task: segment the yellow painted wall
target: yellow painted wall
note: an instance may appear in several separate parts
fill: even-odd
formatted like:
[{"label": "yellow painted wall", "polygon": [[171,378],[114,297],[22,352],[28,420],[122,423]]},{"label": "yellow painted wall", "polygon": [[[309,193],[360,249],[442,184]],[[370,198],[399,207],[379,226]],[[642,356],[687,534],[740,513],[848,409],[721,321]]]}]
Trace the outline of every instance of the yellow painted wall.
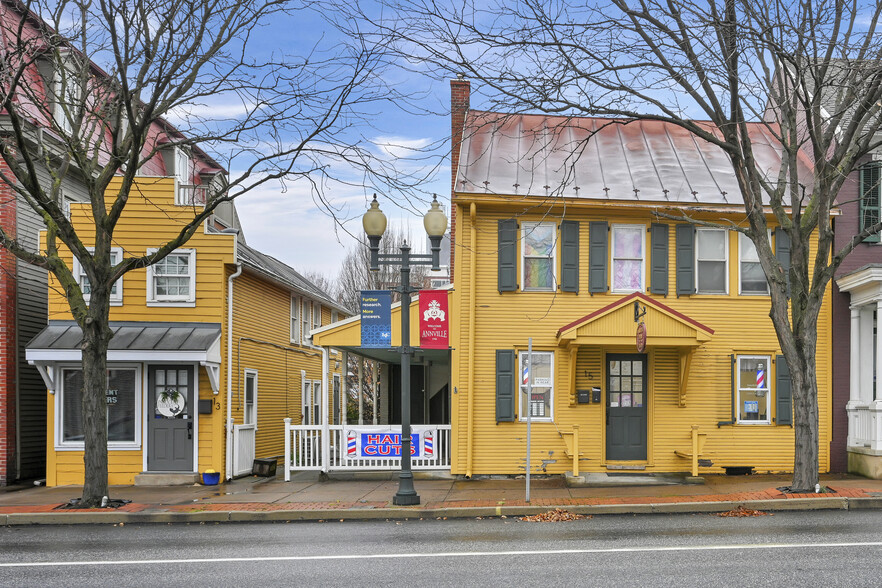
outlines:
[{"label": "yellow painted wall", "polygon": [[[207,234],[201,226],[183,248],[196,250],[196,298],[194,306],[174,307],[147,306],[147,278],[146,269],[135,270],[123,276],[123,305],[111,307],[110,316],[111,321],[167,321],[225,323],[225,267],[235,262],[235,236],[227,234]],[[174,206],[174,180],[169,178],[138,178],[125,211],[114,234],[114,245],[134,255],[143,254],[149,248],[155,248],[175,236],[192,215],[191,208]],[[225,394],[214,395],[204,369],[198,366],[199,398],[215,400],[211,415],[198,415],[198,471],[213,469],[224,472],[224,434]],[[83,480],[82,451],[54,451],[55,418],[54,397],[49,395],[47,422],[47,485],[81,484]],[[142,472],[145,431],[141,430],[142,449],[135,451],[108,451],[110,484],[132,484],[136,474]],[[94,226],[89,205],[74,202],[71,206],[71,218],[86,246],[93,245],[94,231],[87,227]],[[71,320],[67,300],[59,293],[58,285],[50,273],[48,305],[50,320]],[[146,370],[142,370],[142,395],[146,387]],[[68,252],[64,260],[71,265],[72,257]],[[221,391],[226,390],[222,372]],[[109,193],[113,193],[115,184],[111,184]]]},{"label": "yellow painted wall", "polygon": [[[605,404],[575,404],[569,378],[570,351],[558,345],[557,330],[627,295],[588,293],[589,221],[603,220],[612,223],[645,224],[658,221],[648,209],[628,209],[609,203],[602,208],[571,200],[565,208],[504,208],[484,200],[477,205],[477,251],[469,250],[471,231],[467,205],[460,204],[457,217],[454,307],[451,311],[453,346],[452,384],[459,392],[452,396],[454,474],[522,473],[526,447],[526,422],[495,423],[495,349],[526,350],[529,336],[533,338],[533,350],[555,352],[554,422],[532,423],[532,464],[548,460],[545,471],[558,474],[572,469],[572,460],[566,456],[563,434],[580,425],[581,471],[605,471]],[[715,330],[711,340],[697,348],[692,364],[684,408],[679,405],[679,363],[677,347],[653,347],[653,338],[665,335],[647,321],[649,334],[648,455],[644,464],[648,472],[690,471],[690,461],[674,456],[674,450],[690,450],[690,426],[697,423],[708,436],[705,449],[715,466],[703,471],[721,472],[723,466],[752,466],[761,472],[793,471],[793,429],[789,426],[743,424],[717,427],[717,423],[731,418],[730,354],[781,354],[769,314],[769,296],[738,295],[738,234],[729,232],[729,295],[675,296],[675,228],[670,223],[668,296],[646,295]],[[498,220],[516,215],[519,221],[558,221],[563,218],[580,221],[580,292],[497,292]],[[830,340],[830,300],[825,301],[818,327],[819,442],[821,471],[827,471],[829,463],[831,392]],[[578,352],[575,388],[602,387],[605,402],[605,353],[637,353],[635,344],[619,347],[581,347]],[[470,266],[476,260],[475,348],[469,348]],[[472,469],[468,472],[468,395],[473,394]],[[771,383],[771,410],[774,417],[775,368],[771,365],[766,377]],[[645,282],[649,285],[649,236],[647,232]],[[734,211],[727,218],[737,223],[745,221],[743,212]],[[469,362],[474,368],[474,390],[469,387]],[[721,220],[722,213],[702,216],[704,220]]]}]

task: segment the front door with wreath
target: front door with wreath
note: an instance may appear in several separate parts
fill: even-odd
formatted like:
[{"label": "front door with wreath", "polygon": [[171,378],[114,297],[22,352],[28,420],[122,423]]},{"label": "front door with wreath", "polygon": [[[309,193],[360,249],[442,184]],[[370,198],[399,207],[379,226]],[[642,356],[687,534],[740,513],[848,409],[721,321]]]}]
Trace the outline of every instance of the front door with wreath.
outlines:
[{"label": "front door with wreath", "polygon": [[194,388],[194,371],[192,366],[161,366],[157,365],[148,367],[147,454],[147,471],[190,472],[194,470],[193,456],[195,431]]}]

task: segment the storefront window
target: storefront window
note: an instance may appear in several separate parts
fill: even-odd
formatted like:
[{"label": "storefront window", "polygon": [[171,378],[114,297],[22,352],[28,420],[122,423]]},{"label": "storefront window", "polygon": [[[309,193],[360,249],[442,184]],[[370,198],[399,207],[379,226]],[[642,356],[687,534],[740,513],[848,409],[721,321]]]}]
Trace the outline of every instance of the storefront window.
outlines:
[{"label": "storefront window", "polygon": [[739,356],[737,373],[738,379],[738,386],[737,411],[739,423],[758,424],[770,424],[769,408],[770,404],[769,370],[770,356]]},{"label": "storefront window", "polygon": [[[105,398],[107,413],[108,447],[135,446],[138,441],[138,412],[136,370],[131,368],[116,368],[108,370]],[[84,440],[84,427],[81,407],[83,391],[83,373],[81,369],[63,369],[62,374],[62,389],[60,393],[60,403],[61,407],[59,439],[62,445],[77,446],[82,447]]]},{"label": "storefront window", "polygon": [[521,387],[520,402],[520,418],[523,420],[527,418],[527,407],[529,407],[531,418],[549,420],[553,418],[552,410],[553,394],[553,352],[532,352],[532,371],[533,383],[531,396],[528,401],[528,385],[530,373],[530,364],[527,351],[522,351],[519,355]]}]

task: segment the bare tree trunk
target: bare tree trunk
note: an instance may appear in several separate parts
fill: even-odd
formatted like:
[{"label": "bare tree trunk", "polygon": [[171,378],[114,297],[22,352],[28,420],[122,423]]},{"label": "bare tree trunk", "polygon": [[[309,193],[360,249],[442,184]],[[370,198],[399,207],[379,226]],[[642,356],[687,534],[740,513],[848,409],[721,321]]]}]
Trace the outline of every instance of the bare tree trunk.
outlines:
[{"label": "bare tree trunk", "polygon": [[93,315],[106,315],[109,307],[109,291],[103,296],[97,291],[93,291],[88,317],[80,324],[83,331],[82,358],[82,365],[84,380],[82,399],[82,412],[84,432],[84,483],[81,505],[86,508],[93,508],[101,506],[102,498],[109,495],[107,439],[107,412],[106,399],[107,377],[107,350],[112,333],[106,320],[96,320]]}]

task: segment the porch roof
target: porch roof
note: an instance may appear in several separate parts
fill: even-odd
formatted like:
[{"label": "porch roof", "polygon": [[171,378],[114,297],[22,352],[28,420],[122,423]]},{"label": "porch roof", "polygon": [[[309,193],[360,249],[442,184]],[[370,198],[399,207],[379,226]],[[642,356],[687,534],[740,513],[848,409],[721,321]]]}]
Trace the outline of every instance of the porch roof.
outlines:
[{"label": "porch roof", "polygon": [[695,320],[642,293],[636,292],[604,307],[560,328],[557,334],[558,344],[562,346],[577,345],[635,345],[636,322],[635,317],[635,305],[639,306],[641,312],[645,309],[643,320],[647,328],[647,347],[695,347],[711,339],[714,330]]},{"label": "porch roof", "polygon": [[[172,361],[177,362],[186,361],[219,364],[221,360],[220,345],[221,327],[219,323],[154,322],[150,321],[124,322],[110,321],[110,328],[115,333],[109,343],[108,361]],[[30,362],[81,361],[82,331],[75,321],[52,321],[28,343],[25,358]]]}]

